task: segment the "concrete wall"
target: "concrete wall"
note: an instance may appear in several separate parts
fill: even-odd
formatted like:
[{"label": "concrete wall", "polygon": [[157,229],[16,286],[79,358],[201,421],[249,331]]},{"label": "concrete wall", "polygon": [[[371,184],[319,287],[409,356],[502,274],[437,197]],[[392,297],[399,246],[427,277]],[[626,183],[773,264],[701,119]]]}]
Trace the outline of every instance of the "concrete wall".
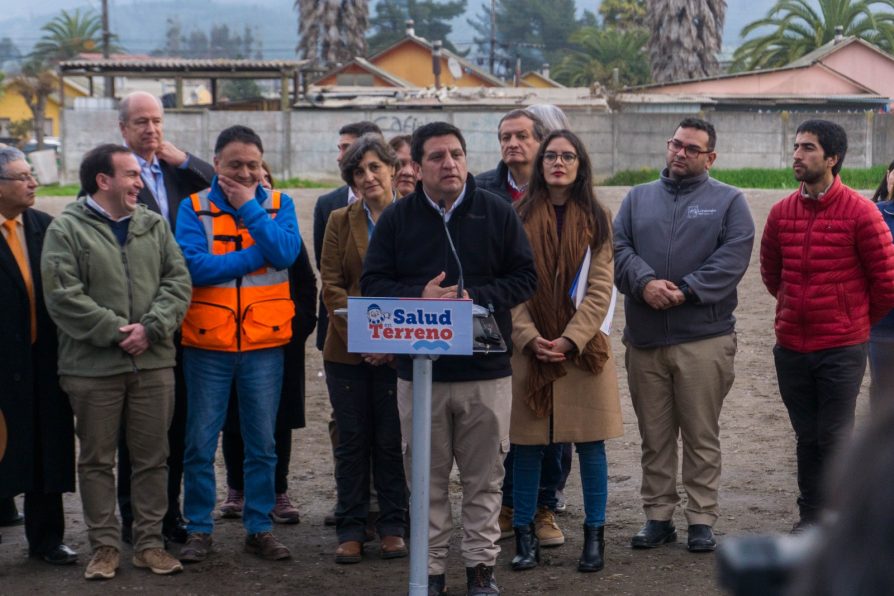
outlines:
[{"label": "concrete wall", "polygon": [[[245,124],[255,129],[264,141],[266,158],[277,176],[337,181],[339,177],[335,166],[337,131],[342,125],[359,120],[372,120],[380,126],[387,137],[409,133],[422,124],[438,120],[451,122],[462,130],[467,142],[469,169],[476,174],[493,168],[500,159],[496,130],[502,112],[488,111],[392,110],[351,111],[296,110],[291,112],[169,111],[165,117],[165,138],[179,147],[210,160],[216,135],[223,129],[234,124]],[[894,157],[894,117],[890,114],[860,113],[790,113],[714,112],[707,115],[717,128],[717,167],[725,169],[751,167],[789,167],[791,150],[798,124],[808,118],[826,118],[841,123],[848,132],[850,146],[844,167],[864,167],[889,163]],[[569,112],[572,128],[584,141],[589,149],[597,178],[603,178],[622,170],[662,167],[665,159],[665,143],[684,114],[593,113],[583,109]],[[76,180],[78,165],[83,153],[101,142],[121,142],[115,111],[81,111],[68,109],[63,117],[63,174],[66,181]]]}]

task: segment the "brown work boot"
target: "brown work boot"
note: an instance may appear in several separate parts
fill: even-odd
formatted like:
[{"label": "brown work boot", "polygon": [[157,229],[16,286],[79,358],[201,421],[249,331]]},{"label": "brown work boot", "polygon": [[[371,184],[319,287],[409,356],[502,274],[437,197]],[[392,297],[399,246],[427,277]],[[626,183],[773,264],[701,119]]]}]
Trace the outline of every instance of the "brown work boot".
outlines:
[{"label": "brown work boot", "polygon": [[275,538],[271,532],[261,532],[247,535],[245,542],[245,552],[257,555],[264,559],[272,561],[287,559],[291,557],[289,549]]},{"label": "brown work boot", "polygon": [[339,544],[335,552],[335,562],[338,564],[353,564],[358,563],[362,560],[363,546],[363,542],[351,540]]},{"label": "brown work boot", "polygon": [[85,579],[110,579],[114,578],[120,563],[119,551],[113,547],[107,546],[100,546],[96,550],[84,573]]},{"label": "brown work boot", "polygon": [[189,533],[186,542],[181,548],[179,556],[180,561],[186,563],[193,563],[205,561],[212,548],[212,539],[210,534],[206,533]]},{"label": "brown work boot", "polygon": [[389,559],[402,558],[408,556],[408,550],[405,542],[403,538],[399,536],[382,536],[380,544],[380,556],[384,559]]},{"label": "brown work boot", "polygon": [[557,524],[554,512],[544,507],[539,507],[534,519],[535,529],[535,533],[541,545],[545,547],[552,546],[559,546],[564,544],[565,540],[564,534]]},{"label": "brown work boot", "polygon": [[163,549],[158,547],[154,548],[149,548],[134,554],[132,561],[133,565],[138,568],[149,568],[154,574],[167,575],[177,573],[182,571],[183,567],[181,563]]},{"label": "brown work boot", "polygon": [[513,508],[505,506],[501,506],[501,508],[498,520],[501,534],[499,539],[502,540],[514,536],[513,521]]}]

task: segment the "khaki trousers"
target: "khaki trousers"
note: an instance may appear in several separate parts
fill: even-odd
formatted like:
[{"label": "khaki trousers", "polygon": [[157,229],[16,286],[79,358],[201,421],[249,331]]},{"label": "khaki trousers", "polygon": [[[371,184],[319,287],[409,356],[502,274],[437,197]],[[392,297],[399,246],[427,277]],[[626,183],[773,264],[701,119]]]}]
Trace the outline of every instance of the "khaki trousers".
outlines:
[{"label": "khaki trousers", "polygon": [[121,551],[120,526],[116,515],[115,464],[120,429],[123,419],[132,467],[133,544],[135,553],[154,547],[163,548],[162,521],[167,510],[167,459],[169,451],[167,435],[174,409],[174,369],[166,368],[102,377],[61,376],[60,385],[69,397],[76,420],[76,431],[80,444],[78,463],[78,477],[85,522],[92,550],[105,545]]},{"label": "khaki trousers", "polygon": [[677,437],[682,435],[682,482],[687,495],[685,513],[688,524],[713,525],[719,515],[718,494],[721,471],[721,451],[719,437],[719,418],[723,401],[733,384],[736,337],[733,333],[728,335],[657,348],[641,349],[628,345],[625,358],[630,392],[642,440],[642,480],[641,493],[646,519],[664,521],[671,520],[680,499],[676,489],[678,462]]},{"label": "khaki trousers", "polygon": [[[501,548],[496,544],[500,537],[498,518],[502,500],[503,461],[509,449],[509,427],[511,404],[511,377],[493,380],[432,384],[432,415],[429,544],[429,575],[439,575],[445,572],[450,538],[454,528],[449,497],[449,478],[455,460],[459,470],[463,492],[462,509],[463,538],[461,548],[465,567],[473,567],[481,563],[494,566]],[[404,464],[407,481],[411,483],[412,391],[412,383],[398,378],[397,392],[404,451]]]}]

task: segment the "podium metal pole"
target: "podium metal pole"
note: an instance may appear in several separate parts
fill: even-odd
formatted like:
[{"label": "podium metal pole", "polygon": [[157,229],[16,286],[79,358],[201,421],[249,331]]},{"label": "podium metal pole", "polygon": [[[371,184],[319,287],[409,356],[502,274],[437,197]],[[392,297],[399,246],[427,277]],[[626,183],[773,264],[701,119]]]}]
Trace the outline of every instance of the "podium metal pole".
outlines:
[{"label": "podium metal pole", "polygon": [[412,416],[410,520],[411,524],[410,547],[410,573],[409,596],[427,596],[428,592],[429,518],[429,507],[431,446],[432,356],[413,356],[413,407]]}]

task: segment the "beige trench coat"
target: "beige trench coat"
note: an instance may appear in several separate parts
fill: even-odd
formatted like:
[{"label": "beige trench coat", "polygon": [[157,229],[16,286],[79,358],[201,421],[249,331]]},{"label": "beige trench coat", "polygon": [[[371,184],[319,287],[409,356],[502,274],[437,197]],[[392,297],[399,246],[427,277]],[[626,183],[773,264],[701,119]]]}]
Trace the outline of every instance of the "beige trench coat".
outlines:
[{"label": "beige trench coat", "polygon": [[[589,442],[622,436],[623,428],[615,361],[611,354],[611,341],[607,336],[610,355],[601,372],[595,376],[569,362],[564,363],[567,373],[553,383],[553,442]],[[510,428],[511,443],[526,445],[549,444],[550,417],[538,418],[524,400],[524,390],[527,380],[530,358],[529,342],[540,335],[531,318],[527,302],[512,309],[513,328],[512,341],[516,348],[511,361],[513,373],[512,381],[513,397]],[[609,307],[613,284],[613,271],[612,242],[610,237],[600,251],[591,258],[586,295],[562,334],[572,342],[579,352],[598,333]]]}]

